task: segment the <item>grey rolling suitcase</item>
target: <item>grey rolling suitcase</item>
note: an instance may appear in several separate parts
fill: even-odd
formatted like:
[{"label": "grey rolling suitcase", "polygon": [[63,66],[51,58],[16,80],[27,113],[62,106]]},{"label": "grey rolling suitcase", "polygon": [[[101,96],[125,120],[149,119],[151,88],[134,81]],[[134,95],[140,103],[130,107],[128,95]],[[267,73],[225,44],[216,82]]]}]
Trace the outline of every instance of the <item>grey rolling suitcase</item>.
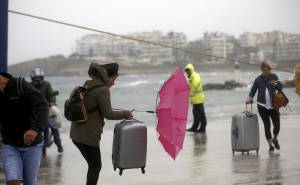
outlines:
[{"label": "grey rolling suitcase", "polygon": [[252,104],[251,107],[251,112],[247,112],[247,104],[246,107],[246,111],[236,114],[232,117],[231,132],[231,140],[233,156],[235,151],[240,151],[243,155],[246,151],[249,155],[249,151],[254,150],[256,150],[257,155],[258,154],[259,146],[259,131],[258,118],[256,114],[252,113]]},{"label": "grey rolling suitcase", "polygon": [[113,140],[112,157],[112,162],[115,171],[119,167],[119,173],[121,176],[124,169],[141,168],[143,175],[145,172],[146,161],[147,147],[147,129],[144,123],[134,119],[132,120],[125,120],[115,125],[114,132]]}]

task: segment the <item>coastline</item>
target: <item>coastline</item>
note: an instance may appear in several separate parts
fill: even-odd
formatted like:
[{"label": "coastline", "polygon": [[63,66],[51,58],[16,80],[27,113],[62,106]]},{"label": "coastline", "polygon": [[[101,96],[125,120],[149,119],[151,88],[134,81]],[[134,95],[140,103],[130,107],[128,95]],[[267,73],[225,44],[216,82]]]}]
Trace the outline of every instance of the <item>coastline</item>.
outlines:
[{"label": "coastline", "polygon": [[[47,59],[38,59],[31,61],[8,66],[8,71],[13,74],[19,76],[29,76],[31,69],[38,67],[44,69],[47,76],[70,76],[87,75],[87,71],[89,66],[92,61],[81,60],[77,59],[68,59],[64,58],[54,59],[51,58]],[[187,63],[168,63],[156,65],[152,64],[147,64],[133,63],[127,64],[119,62],[120,68],[120,74],[168,74],[172,72],[177,68],[180,67],[184,68]],[[234,72],[235,67],[233,62],[214,62],[208,62],[204,63],[192,63],[198,72]],[[240,73],[247,72],[259,71],[260,69],[259,65],[253,64],[246,64],[240,63]],[[278,64],[277,68],[274,69],[274,71],[279,70],[292,72],[294,70],[294,66],[298,63],[295,60],[294,62]],[[103,64],[108,62],[98,62],[96,63]]]}]

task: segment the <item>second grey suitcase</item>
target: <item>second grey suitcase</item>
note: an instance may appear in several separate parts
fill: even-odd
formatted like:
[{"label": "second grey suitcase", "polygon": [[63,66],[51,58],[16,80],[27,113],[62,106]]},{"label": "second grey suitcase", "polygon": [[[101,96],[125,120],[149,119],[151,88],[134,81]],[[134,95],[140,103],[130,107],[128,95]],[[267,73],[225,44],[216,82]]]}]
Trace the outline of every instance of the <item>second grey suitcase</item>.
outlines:
[{"label": "second grey suitcase", "polygon": [[120,169],[119,173],[121,176],[124,169],[141,168],[143,174],[145,171],[146,162],[147,146],[147,129],[144,123],[137,120],[125,120],[115,125],[114,131],[113,142],[112,157],[112,161],[114,169],[118,168]]},{"label": "second grey suitcase", "polygon": [[256,150],[257,154],[258,153],[259,147],[259,130],[258,119],[257,115],[251,112],[248,112],[246,107],[246,111],[241,113],[236,114],[232,117],[231,132],[231,140],[233,155],[235,151],[239,151],[243,153],[246,152],[250,153],[248,152],[251,150]]}]

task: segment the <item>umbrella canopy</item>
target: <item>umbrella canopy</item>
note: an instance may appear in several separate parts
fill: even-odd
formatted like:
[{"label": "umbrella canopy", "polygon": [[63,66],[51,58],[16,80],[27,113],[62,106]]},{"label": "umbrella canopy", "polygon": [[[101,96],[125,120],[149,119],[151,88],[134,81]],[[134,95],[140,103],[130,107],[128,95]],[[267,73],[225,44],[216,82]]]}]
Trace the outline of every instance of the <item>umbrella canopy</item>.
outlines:
[{"label": "umbrella canopy", "polygon": [[189,105],[189,86],[185,78],[183,69],[179,68],[174,72],[168,80],[164,82],[159,92],[159,103],[156,109],[158,121],[156,130],[159,134],[159,140],[162,144],[167,153],[175,160],[178,153],[182,148],[184,140],[186,127],[187,117]]}]

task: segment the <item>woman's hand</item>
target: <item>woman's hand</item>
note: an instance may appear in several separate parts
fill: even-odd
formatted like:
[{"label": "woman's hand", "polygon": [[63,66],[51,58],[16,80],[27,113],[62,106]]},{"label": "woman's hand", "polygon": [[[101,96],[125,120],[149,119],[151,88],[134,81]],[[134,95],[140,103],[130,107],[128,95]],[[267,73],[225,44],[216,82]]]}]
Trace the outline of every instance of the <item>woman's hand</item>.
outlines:
[{"label": "woman's hand", "polygon": [[33,130],[29,130],[25,132],[24,135],[24,144],[26,145],[30,145],[34,142],[37,135],[37,132]]},{"label": "woman's hand", "polygon": [[248,96],[246,100],[246,104],[252,104],[253,102],[253,98],[249,96]]},{"label": "woman's hand", "polygon": [[275,86],[276,85],[278,81],[272,80],[270,82],[269,80],[269,84],[272,86]]},{"label": "woman's hand", "polygon": [[131,109],[133,110],[129,110],[129,114],[127,119],[129,120],[133,119],[133,111],[135,111],[135,109]]}]

